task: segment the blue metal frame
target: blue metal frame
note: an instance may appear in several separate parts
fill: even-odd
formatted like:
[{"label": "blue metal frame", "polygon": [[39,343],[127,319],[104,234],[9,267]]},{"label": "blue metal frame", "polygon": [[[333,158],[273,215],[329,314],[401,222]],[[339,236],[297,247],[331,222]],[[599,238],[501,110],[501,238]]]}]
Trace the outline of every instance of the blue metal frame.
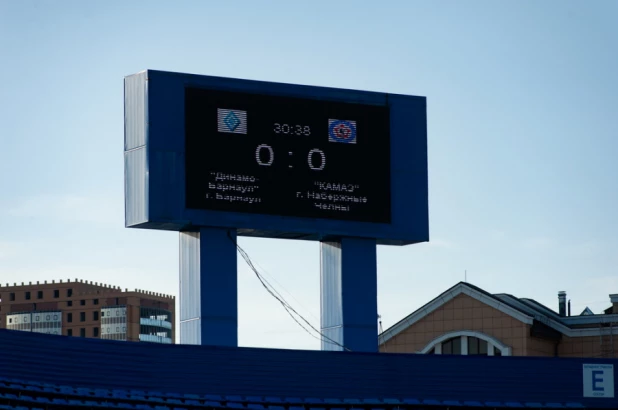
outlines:
[{"label": "blue metal frame", "polygon": [[237,268],[236,234],[234,230],[202,227],[198,232],[180,232],[180,343],[185,344],[196,344],[234,347],[238,345]]},{"label": "blue metal frame", "polygon": [[[236,228],[239,235],[250,236],[328,241],[347,236],[376,239],[378,244],[405,245],[429,240],[428,223],[426,99],[422,97],[234,79],[164,72],[148,70],[125,78],[125,159],[126,227],[183,231],[197,230],[201,226]],[[372,104],[388,104],[390,108],[391,128],[391,224],[386,224],[250,214],[185,208],[185,172],[184,161],[185,139],[184,116],[184,90],[187,85],[222,90],[251,92],[284,96]]]},{"label": "blue metal frame", "polygon": [[378,352],[377,301],[377,260],[375,240],[356,238],[343,238],[338,242],[321,242],[321,331],[323,335],[321,350],[342,350],[358,352]]}]

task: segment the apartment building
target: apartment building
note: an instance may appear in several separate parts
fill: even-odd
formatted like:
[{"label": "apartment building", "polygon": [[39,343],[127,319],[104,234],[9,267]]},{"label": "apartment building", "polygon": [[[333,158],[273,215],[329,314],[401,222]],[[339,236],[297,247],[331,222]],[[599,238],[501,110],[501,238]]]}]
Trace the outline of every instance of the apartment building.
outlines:
[{"label": "apartment building", "polygon": [[138,342],[175,343],[175,297],[136,289],[132,291],[100,283],[75,279],[75,280],[12,284],[0,285],[0,328],[78,337],[97,338]]}]

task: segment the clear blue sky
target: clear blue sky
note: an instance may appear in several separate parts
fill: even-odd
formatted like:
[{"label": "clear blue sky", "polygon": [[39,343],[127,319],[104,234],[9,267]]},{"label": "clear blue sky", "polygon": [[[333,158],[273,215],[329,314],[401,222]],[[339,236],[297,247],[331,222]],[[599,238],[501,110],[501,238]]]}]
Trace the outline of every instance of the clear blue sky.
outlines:
[{"label": "clear blue sky", "polygon": [[[77,278],[173,294],[178,294],[178,233],[124,229],[123,202],[123,76],[150,69],[427,96],[431,242],[407,247],[379,247],[379,309],[385,329],[468,275],[468,281],[487,290],[533,298],[556,309],[558,290],[566,290],[576,314],[587,305],[596,313],[609,305],[609,293],[618,293],[618,1],[381,1],[131,1],[0,1],[0,283]],[[239,242],[299,311],[319,326],[319,249],[316,243],[272,240],[244,239]],[[264,290],[240,260],[239,265],[240,345],[318,349],[319,342],[305,334]]]}]

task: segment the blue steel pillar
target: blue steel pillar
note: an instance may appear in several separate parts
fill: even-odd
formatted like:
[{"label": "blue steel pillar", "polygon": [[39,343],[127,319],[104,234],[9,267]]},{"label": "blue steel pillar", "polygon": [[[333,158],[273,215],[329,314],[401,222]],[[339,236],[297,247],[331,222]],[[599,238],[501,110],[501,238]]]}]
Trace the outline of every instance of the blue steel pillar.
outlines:
[{"label": "blue steel pillar", "polygon": [[180,232],[180,344],[191,344],[227,346],[237,347],[238,343],[237,273],[236,231],[219,228],[200,228],[199,232]]},{"label": "blue steel pillar", "polygon": [[378,352],[377,301],[377,272],[376,241],[371,239],[343,238],[336,242],[321,242],[321,332],[336,344],[327,339],[322,341],[322,350],[344,350],[343,346],[351,351],[360,352]]}]

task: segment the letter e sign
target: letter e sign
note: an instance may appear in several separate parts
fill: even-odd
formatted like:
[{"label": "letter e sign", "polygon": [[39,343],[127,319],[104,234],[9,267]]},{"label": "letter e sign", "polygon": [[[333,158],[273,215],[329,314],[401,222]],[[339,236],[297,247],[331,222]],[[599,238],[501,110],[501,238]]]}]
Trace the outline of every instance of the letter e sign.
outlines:
[{"label": "letter e sign", "polygon": [[614,376],[613,365],[605,364],[583,364],[583,397],[606,398],[614,398]]}]

